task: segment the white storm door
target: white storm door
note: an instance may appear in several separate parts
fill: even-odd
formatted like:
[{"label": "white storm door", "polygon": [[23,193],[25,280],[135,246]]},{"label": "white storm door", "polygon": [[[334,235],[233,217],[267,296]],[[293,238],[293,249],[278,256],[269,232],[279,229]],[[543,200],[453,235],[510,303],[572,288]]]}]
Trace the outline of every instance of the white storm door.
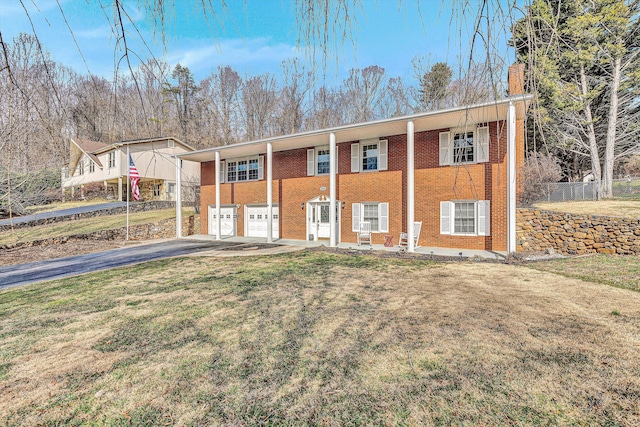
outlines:
[{"label": "white storm door", "polygon": [[317,205],[316,214],[316,218],[318,234],[318,238],[330,238],[330,208],[329,203],[323,203]]}]

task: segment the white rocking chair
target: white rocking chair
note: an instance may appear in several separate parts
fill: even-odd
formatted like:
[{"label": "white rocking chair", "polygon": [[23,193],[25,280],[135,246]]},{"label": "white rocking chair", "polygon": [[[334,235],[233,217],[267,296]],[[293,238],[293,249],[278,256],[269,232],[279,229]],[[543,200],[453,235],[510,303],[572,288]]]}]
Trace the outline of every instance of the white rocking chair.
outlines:
[{"label": "white rocking chair", "polygon": [[372,245],[371,236],[371,226],[370,222],[360,222],[359,230],[357,233],[357,238],[358,246],[366,244],[370,246]]},{"label": "white rocking chair", "polygon": [[[418,243],[422,224],[421,220],[420,222],[414,222],[413,228],[414,234],[414,247],[418,247]],[[408,246],[408,233],[406,232],[401,232],[399,242],[399,247],[402,247],[407,248]]]}]

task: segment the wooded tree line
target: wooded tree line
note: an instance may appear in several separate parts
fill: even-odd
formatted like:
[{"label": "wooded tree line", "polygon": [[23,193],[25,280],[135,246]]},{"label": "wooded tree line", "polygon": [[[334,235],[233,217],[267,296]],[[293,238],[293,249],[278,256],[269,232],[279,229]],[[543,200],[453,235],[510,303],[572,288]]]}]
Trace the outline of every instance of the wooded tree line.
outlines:
[{"label": "wooded tree line", "polygon": [[513,38],[518,60],[525,63],[528,69],[527,91],[536,94],[529,122],[528,142],[530,151],[556,155],[560,160],[566,178],[579,180],[587,173],[592,173],[599,190],[599,197],[611,197],[614,173],[631,173],[630,167],[635,163],[633,155],[640,155],[640,3],[636,0],[533,0],[526,10],[526,16],[517,22],[513,29]]},{"label": "wooded tree line", "polygon": [[419,58],[410,64],[418,84],[408,85],[399,77],[388,76],[384,68],[376,65],[350,70],[348,77],[337,88],[319,84],[319,76],[300,59],[292,59],[282,62],[279,74],[242,75],[230,66],[220,66],[198,82],[188,67],[154,60],[147,61],[128,75],[120,74],[114,82],[100,76],[78,73],[50,59],[35,37],[22,33],[6,46],[11,77],[0,80],[1,147],[13,170],[18,172],[66,165],[68,153],[68,136],[104,142],[160,136],[174,136],[197,148],[220,145],[401,115],[438,108],[484,101],[494,97],[496,85],[487,78],[486,64],[479,64],[457,79],[447,64],[437,63],[430,66]]}]

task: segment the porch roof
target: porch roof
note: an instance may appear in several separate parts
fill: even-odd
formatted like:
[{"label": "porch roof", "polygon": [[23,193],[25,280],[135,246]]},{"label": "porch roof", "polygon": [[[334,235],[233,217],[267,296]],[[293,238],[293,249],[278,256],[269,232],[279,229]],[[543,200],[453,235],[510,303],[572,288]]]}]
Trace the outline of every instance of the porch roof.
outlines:
[{"label": "porch roof", "polygon": [[177,155],[180,159],[197,162],[206,162],[215,160],[215,152],[220,152],[220,159],[225,159],[255,155],[267,152],[267,144],[271,143],[274,152],[329,144],[329,134],[334,133],[338,143],[405,134],[407,121],[413,121],[415,132],[419,132],[438,129],[457,128],[501,120],[506,120],[508,107],[511,102],[516,108],[516,119],[523,119],[533,96],[529,95],[518,95],[500,100],[479,104],[404,116],[362,123],[339,126],[331,128],[275,137],[229,145],[204,149]]}]

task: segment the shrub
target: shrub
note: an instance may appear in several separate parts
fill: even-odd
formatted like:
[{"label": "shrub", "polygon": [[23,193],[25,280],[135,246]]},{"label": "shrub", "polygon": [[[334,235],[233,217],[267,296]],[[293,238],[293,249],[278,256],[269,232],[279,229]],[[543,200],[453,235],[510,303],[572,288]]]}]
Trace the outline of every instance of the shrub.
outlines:
[{"label": "shrub", "polygon": [[557,158],[549,154],[530,153],[524,165],[520,171],[520,182],[523,183],[523,193],[521,201],[525,206],[530,205],[535,202],[546,198],[550,188],[547,184],[558,182],[562,177],[562,172]]}]

